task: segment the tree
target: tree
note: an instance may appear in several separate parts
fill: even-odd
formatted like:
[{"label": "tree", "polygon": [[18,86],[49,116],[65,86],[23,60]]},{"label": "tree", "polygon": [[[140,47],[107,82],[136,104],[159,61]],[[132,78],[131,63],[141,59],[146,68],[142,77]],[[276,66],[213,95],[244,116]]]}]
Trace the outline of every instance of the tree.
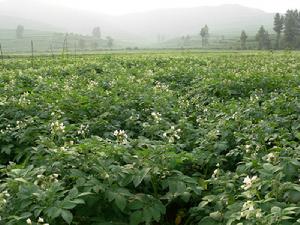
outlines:
[{"label": "tree", "polygon": [[189,43],[191,39],[190,35],[186,35],[188,36],[183,36],[183,40],[184,44]]},{"label": "tree", "polygon": [[182,36],[181,39],[181,47],[183,47],[191,41],[191,36],[189,35],[185,36]]},{"label": "tree", "polygon": [[204,47],[208,45],[209,31],[209,29],[207,25],[206,25],[201,29],[200,34],[201,38],[202,36],[202,46]]},{"label": "tree", "polygon": [[98,48],[98,42],[97,41],[93,41],[91,44],[91,48],[95,50],[99,49]]},{"label": "tree", "polygon": [[296,48],[298,43],[298,39],[300,35],[300,11],[299,14],[297,10],[288,10],[285,15],[284,24],[284,39],[287,47],[290,48]]},{"label": "tree", "polygon": [[240,39],[241,43],[241,49],[246,49],[246,42],[248,37],[245,31],[243,30],[241,33]]},{"label": "tree", "polygon": [[113,37],[112,39],[109,35],[107,38],[107,45],[109,49],[110,47],[110,50],[113,46],[113,41],[114,43]]},{"label": "tree", "polygon": [[277,12],[274,18],[274,27],[273,29],[276,33],[277,34],[276,39],[276,46],[275,44],[276,49],[279,49],[280,47],[280,42],[281,34],[283,30],[284,26],[284,17],[282,16],[278,13]]},{"label": "tree", "polygon": [[272,48],[271,39],[269,34],[266,30],[264,38],[264,48],[267,49],[271,49]]},{"label": "tree", "polygon": [[78,44],[80,49],[85,49],[86,45],[86,43],[85,39],[81,38],[79,40],[79,44]]},{"label": "tree", "polygon": [[259,50],[263,49],[264,45],[264,40],[265,32],[266,32],[263,26],[261,26],[257,34],[256,35],[256,39],[258,43],[258,49],[261,49]]},{"label": "tree", "polygon": [[23,38],[24,30],[24,26],[20,25],[18,25],[16,31],[16,35],[17,39],[22,39]]},{"label": "tree", "polygon": [[256,39],[258,43],[258,48],[259,50],[266,49],[270,49],[271,47],[271,42],[269,34],[265,29],[264,26],[261,26],[256,36]]},{"label": "tree", "polygon": [[100,27],[95,27],[92,32],[92,35],[95,39],[96,38],[100,39],[101,37],[101,31]]}]

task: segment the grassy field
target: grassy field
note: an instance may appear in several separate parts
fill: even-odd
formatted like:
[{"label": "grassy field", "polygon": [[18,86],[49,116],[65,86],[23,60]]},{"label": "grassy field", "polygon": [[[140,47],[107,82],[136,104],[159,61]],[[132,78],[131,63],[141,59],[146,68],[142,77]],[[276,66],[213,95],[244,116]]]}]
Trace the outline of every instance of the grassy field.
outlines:
[{"label": "grassy field", "polygon": [[153,225],[295,225],[300,224],[300,184],[299,180],[300,160],[300,54],[293,52],[259,52],[231,53],[177,52],[149,52],[126,54],[118,53],[114,54],[43,57],[23,57],[5,58],[0,65],[0,225],[42,224],[61,225],[67,224],[82,225],[136,225],[140,224]]}]

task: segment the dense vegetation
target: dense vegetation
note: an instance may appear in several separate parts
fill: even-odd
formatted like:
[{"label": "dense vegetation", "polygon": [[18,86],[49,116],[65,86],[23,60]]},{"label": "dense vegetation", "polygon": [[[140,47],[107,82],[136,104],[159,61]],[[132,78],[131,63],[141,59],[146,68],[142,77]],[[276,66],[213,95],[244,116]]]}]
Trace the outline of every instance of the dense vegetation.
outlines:
[{"label": "dense vegetation", "polygon": [[272,44],[269,34],[262,25],[258,32],[256,38],[259,44],[259,49],[300,49],[300,12],[297,10],[287,10],[284,16],[277,13],[274,18],[274,25],[273,29],[276,34],[276,40],[274,44]]},{"label": "dense vegetation", "polygon": [[65,224],[124,225],[152,224],[203,225],[300,224],[300,183],[299,179],[300,159],[300,54],[287,52],[283,53],[220,54],[155,54],[82,56],[75,58],[35,58],[33,62],[28,58],[5,59],[0,71],[0,225],[39,224],[61,225]]}]

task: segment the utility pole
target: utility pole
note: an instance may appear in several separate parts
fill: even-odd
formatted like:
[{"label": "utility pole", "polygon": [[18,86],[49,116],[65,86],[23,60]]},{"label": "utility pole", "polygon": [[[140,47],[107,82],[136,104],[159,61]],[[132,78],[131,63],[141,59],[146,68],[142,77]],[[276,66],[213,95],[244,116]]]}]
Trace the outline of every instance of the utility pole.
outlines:
[{"label": "utility pole", "polygon": [[0,49],[1,57],[2,65],[4,68],[4,59],[2,47],[1,42],[0,44]]},{"label": "utility pole", "polygon": [[34,49],[33,40],[31,40],[31,58],[32,68],[34,65]]},{"label": "utility pole", "polygon": [[52,59],[54,59],[54,56],[52,44],[51,43],[50,48]]}]

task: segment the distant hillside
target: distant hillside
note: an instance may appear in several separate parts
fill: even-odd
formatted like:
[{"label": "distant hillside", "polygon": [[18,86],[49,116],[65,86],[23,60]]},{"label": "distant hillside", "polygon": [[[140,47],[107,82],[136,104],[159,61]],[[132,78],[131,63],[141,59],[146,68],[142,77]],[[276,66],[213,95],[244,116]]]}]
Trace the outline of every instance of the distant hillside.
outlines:
[{"label": "distant hillside", "polygon": [[[64,31],[89,34],[94,26],[100,26],[104,36],[110,35],[120,39],[128,40],[132,39],[145,41],[147,40],[152,41],[156,40],[158,35],[168,38],[172,38],[190,34],[194,35],[198,34],[202,26],[206,24],[209,26],[211,33],[217,35],[234,36],[239,35],[243,28],[250,34],[254,34],[258,29],[260,25],[264,25],[271,32],[274,14],[265,12],[261,10],[245,7],[238,5],[226,5],[211,7],[199,7],[193,8],[171,9],[154,10],[140,13],[135,13],[119,16],[112,16],[88,11],[71,9],[66,7],[57,7],[53,5],[49,5],[37,0],[7,0],[0,3],[0,28],[15,28],[20,22],[31,29],[50,30],[54,28],[59,31]],[[12,16],[17,14],[17,17]]]},{"label": "distant hillside", "polygon": [[6,0],[0,3],[0,15],[7,15],[13,17],[13,15],[17,15],[18,17],[23,18],[27,20],[31,20],[39,23],[50,24],[54,26],[59,28],[59,31],[63,30],[67,32],[70,32],[86,34],[90,34],[94,26],[101,26],[103,31],[104,35],[112,35],[124,38],[129,37],[133,37],[124,32],[123,32],[121,28],[113,26],[112,23],[113,17],[106,15],[98,13],[93,13],[88,11],[72,9],[67,7],[55,6],[51,4],[47,4],[41,1],[35,0]]},{"label": "distant hillside", "polygon": [[252,34],[256,33],[260,25],[264,25],[268,29],[272,28],[274,14],[269,13],[256,9],[249,8],[238,5],[221,5],[223,6],[211,7],[185,8],[183,9],[168,9],[158,10],[142,13],[131,14],[119,17],[118,20],[122,22],[127,29],[135,33],[141,33],[148,36],[154,36],[158,34],[168,37],[172,37],[187,34],[194,34],[199,33],[201,28],[206,24],[209,26],[211,33],[218,35],[228,35],[235,36],[240,34],[241,30],[245,29],[248,33]]},{"label": "distant hillside", "polygon": [[28,29],[33,30],[55,31],[63,31],[63,29],[61,29],[52,25],[47,24],[40,22],[28,19],[21,18],[13,16],[1,15],[0,13],[0,29],[15,29],[18,25],[22,24],[24,26]]}]

